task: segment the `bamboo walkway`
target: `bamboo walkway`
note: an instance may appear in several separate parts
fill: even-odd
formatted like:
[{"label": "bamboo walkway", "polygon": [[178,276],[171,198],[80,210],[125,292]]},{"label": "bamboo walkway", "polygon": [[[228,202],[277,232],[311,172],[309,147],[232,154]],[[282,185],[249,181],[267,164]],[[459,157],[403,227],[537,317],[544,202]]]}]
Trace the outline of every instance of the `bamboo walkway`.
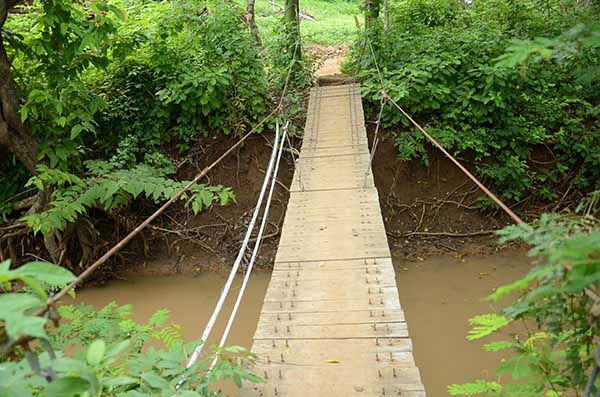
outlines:
[{"label": "bamboo walkway", "polygon": [[380,210],[378,196],[370,170],[370,158],[358,85],[314,88],[311,94],[303,144],[291,189],[291,195],[273,272],[251,349],[258,357],[255,373],[266,379],[266,384],[248,385],[240,392],[240,396],[303,396],[388,396],[423,397],[425,393],[412,353],[412,345],[398,295],[390,253]]}]

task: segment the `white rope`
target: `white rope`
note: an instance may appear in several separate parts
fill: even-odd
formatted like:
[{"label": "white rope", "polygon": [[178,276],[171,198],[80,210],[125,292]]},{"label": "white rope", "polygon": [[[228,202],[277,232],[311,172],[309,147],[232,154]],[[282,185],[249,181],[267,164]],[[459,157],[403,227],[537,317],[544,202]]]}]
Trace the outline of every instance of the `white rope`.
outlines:
[{"label": "white rope", "polygon": [[[289,133],[286,136],[288,145],[290,150],[295,167],[298,172],[298,177],[300,188],[303,192],[304,190],[304,185],[302,181],[302,166],[300,160],[300,153],[292,144]],[[286,123],[286,130],[289,123],[289,121],[287,125]]]},{"label": "white rope", "polygon": [[[280,143],[279,134],[279,130],[277,129],[273,148],[260,194],[250,223],[242,244],[225,285],[214,310],[201,337],[201,344],[196,347],[187,364],[186,368],[190,367],[196,363],[223,307],[224,303],[232,284],[246,250],[262,204],[266,190],[272,175],[273,167]],[[281,140],[282,145],[284,140]]]},{"label": "white rope", "polygon": [[[262,238],[268,218],[269,211],[279,167],[284,146],[284,140],[288,131],[289,121],[284,127],[276,161],[270,188],[266,203],[263,211],[263,215],[257,238],[244,278],[231,314],[219,344],[219,348],[222,348],[225,344],[236,316],[248,283],[253,267],[256,258],[261,245]],[[218,355],[216,355],[211,364],[209,371],[213,369],[218,360]],[[276,131],[279,131],[279,123],[277,120]]]},{"label": "white rope", "polygon": [[381,124],[382,116],[385,103],[385,95],[386,94],[382,93],[380,108],[376,124],[376,128],[374,134],[374,138],[371,151],[369,162],[367,169],[365,173],[364,184],[364,188],[368,188],[367,187],[368,176],[372,173],[372,164],[379,141],[379,131]]}]

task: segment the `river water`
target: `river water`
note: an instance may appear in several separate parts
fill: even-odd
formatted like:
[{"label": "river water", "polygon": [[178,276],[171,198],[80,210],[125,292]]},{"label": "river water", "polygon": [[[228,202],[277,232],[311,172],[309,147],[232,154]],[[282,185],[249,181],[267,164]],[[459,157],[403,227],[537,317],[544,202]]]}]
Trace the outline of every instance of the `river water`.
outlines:
[{"label": "river water", "polygon": [[[468,318],[491,310],[491,304],[480,299],[492,292],[493,288],[511,281],[525,274],[530,266],[524,252],[511,250],[488,256],[472,256],[466,257],[442,256],[430,258],[423,261],[404,263],[395,260],[401,302],[405,312],[414,345],[415,356],[429,397],[447,396],[447,384],[471,381],[486,374],[486,369],[494,368],[501,356],[481,351],[481,344],[464,340],[468,330]],[[227,274],[206,272],[195,276],[137,277],[126,280],[115,280],[103,286],[84,289],[78,292],[77,301],[100,307],[113,301],[122,304],[132,304],[134,308],[134,319],[140,322],[146,321],[157,309],[166,308],[170,310],[172,320],[183,326],[185,339],[190,340],[199,338],[224,285]],[[258,272],[253,274],[228,343],[249,348],[270,277],[270,273]],[[223,315],[217,324],[207,345],[215,344],[224,327],[227,316]],[[227,301],[223,313],[230,313],[235,296]],[[239,276],[230,295],[236,295],[241,281]],[[228,396],[233,394],[231,385],[224,385],[224,391]]]}]

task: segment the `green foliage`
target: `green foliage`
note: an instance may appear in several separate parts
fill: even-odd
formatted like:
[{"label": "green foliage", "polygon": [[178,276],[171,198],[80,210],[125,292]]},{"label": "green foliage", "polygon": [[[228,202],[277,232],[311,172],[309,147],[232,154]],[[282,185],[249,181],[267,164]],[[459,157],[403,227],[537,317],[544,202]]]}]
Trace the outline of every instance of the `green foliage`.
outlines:
[{"label": "green foliage", "polygon": [[502,242],[520,239],[531,246],[530,255],[538,258],[539,263],[524,277],[508,285],[499,288],[487,298],[495,301],[512,296],[513,302],[498,314],[488,314],[475,317],[469,321],[474,327],[467,339],[476,339],[492,334],[510,323],[515,327],[520,323],[536,325],[525,328],[525,336],[489,343],[484,346],[485,351],[503,351],[508,354],[496,370],[498,378],[493,381],[479,380],[474,383],[449,386],[449,392],[453,395],[519,396],[548,396],[571,395],[583,389],[593,366],[600,321],[590,313],[595,303],[588,295],[588,289],[596,289],[600,281],[600,232],[597,219],[591,216],[559,215],[545,215],[534,225],[509,226],[500,232]]},{"label": "green foliage", "polygon": [[[143,0],[45,1],[37,0],[25,6],[27,12],[9,17],[4,30],[23,122],[38,142],[39,174],[30,179],[28,186],[52,192],[52,201],[45,212],[29,215],[25,219],[35,232],[64,231],[67,224],[84,214],[93,217],[92,208],[111,213],[130,204],[139,197],[158,203],[172,198],[187,182],[165,177],[176,171],[170,158],[160,153],[168,153],[174,157],[187,150],[209,137],[242,133],[266,113],[268,95],[265,63],[244,24],[240,8],[229,2],[208,3],[200,0],[180,0],[168,2],[151,2]],[[223,204],[234,198],[231,190],[221,186],[196,185],[181,198],[196,214],[216,202]],[[23,183],[29,176],[13,165],[2,164],[0,182],[8,182],[10,188],[0,195],[0,212],[9,213],[14,206],[13,196],[23,190]]]},{"label": "green foliage", "polygon": [[263,63],[252,38],[243,25],[239,9],[228,3],[219,2],[209,9],[205,9],[205,2],[180,0],[172,2],[148,2],[130,1],[129,18],[116,38],[118,53],[125,52],[123,56],[114,59],[106,69],[90,75],[94,89],[107,103],[107,109],[100,117],[100,128],[104,130],[117,129],[111,140],[97,143],[108,150],[121,140],[134,139],[137,146],[149,149],[173,141],[180,150],[187,150],[196,139],[218,132],[228,134],[240,132],[260,118],[266,110],[266,86]]},{"label": "green foliage", "polygon": [[85,345],[97,339],[101,339],[110,341],[129,339],[132,347],[140,350],[148,340],[160,341],[168,348],[173,347],[184,341],[181,327],[174,323],[168,323],[169,317],[169,311],[165,309],[159,310],[150,317],[147,324],[138,324],[132,320],[132,305],[119,306],[113,302],[98,310],[91,306],[83,304],[61,306],[58,310],[59,315],[65,320],[53,335],[53,345],[62,350],[67,346],[76,344]]},{"label": "green foliage", "polygon": [[[0,362],[0,397],[38,396],[75,397],[128,397],[173,396],[201,397],[219,395],[211,390],[211,385],[223,379],[231,379],[239,388],[242,381],[258,382],[262,380],[243,369],[251,363],[252,357],[240,347],[226,347],[216,352],[218,359],[217,364],[210,372],[202,360],[190,368],[185,368],[187,355],[199,342],[185,343],[179,326],[169,323],[168,311],[162,310],[155,313],[146,324],[137,324],[131,320],[131,306],[118,307],[114,302],[96,312],[91,306],[61,306],[58,310],[64,321],[57,327],[52,327],[47,317],[32,316],[32,313],[45,305],[45,301],[34,293],[26,291],[13,292],[7,284],[13,281],[27,282],[29,276],[41,285],[63,284],[73,279],[73,275],[65,269],[50,264],[30,263],[16,270],[9,270],[10,263],[4,261],[0,266],[0,278],[8,292],[0,295],[0,335],[6,336],[4,343],[9,344],[21,337],[40,339],[46,342],[24,348],[26,359],[22,357],[19,345],[15,346],[11,356],[4,356]],[[144,345],[152,341],[163,341],[165,348]],[[177,391],[177,385],[185,380]],[[209,355],[206,361],[213,361]]]},{"label": "green foliage", "polygon": [[[177,181],[165,177],[164,172],[143,164],[138,165],[131,169],[124,170],[115,168],[111,163],[102,161],[87,161],[86,166],[91,176],[83,179],[65,172],[40,166],[40,173],[29,180],[28,185],[34,185],[43,190],[45,186],[55,187],[51,208],[43,212],[25,216],[25,220],[35,233],[40,232],[46,234],[54,229],[63,230],[68,222],[74,222],[78,216],[84,214],[91,208],[99,208],[109,212],[126,205],[142,195],[157,203],[168,200],[176,196],[180,190],[189,185],[190,181]],[[193,184],[188,193],[184,193],[181,197],[195,214],[217,202],[224,206],[231,200],[235,200],[232,189],[221,186],[208,186],[201,184]]]},{"label": "green foliage", "polygon": [[483,394],[486,395],[494,395],[502,390],[502,385],[495,382],[488,382],[480,380],[475,382],[459,385],[452,385],[448,388],[450,395],[458,395],[471,396]]},{"label": "green foliage", "polygon": [[85,70],[107,63],[108,43],[124,15],[119,8],[105,1],[97,1],[81,3],[64,0],[46,1],[35,1],[27,18],[9,18],[8,27],[19,40],[19,47],[25,51],[13,51],[15,78],[24,102],[20,110],[22,119],[30,128],[34,136],[41,138],[38,157],[49,161],[51,167],[59,167],[65,170],[71,165],[78,163],[81,155],[80,148],[84,135],[97,133],[95,118],[98,112],[104,105],[104,101],[87,87],[81,76]]},{"label": "green foliage", "polygon": [[473,327],[470,331],[467,339],[472,340],[477,340],[489,335],[503,327],[504,327],[510,324],[511,320],[503,316],[494,314],[484,314],[469,319],[469,324]]},{"label": "green foliage", "polygon": [[[18,339],[22,336],[29,335],[39,338],[48,338],[44,327],[48,319],[32,315],[36,310],[40,309],[48,298],[47,291],[63,287],[68,283],[75,279],[74,275],[66,269],[44,262],[31,262],[16,269],[10,270],[10,261],[2,261],[0,265],[0,286],[4,293],[0,294],[0,321],[4,322],[3,326],[9,341]],[[10,292],[17,281],[25,285],[25,291],[16,293]]]},{"label": "green foliage", "polygon": [[226,134],[238,132],[260,117],[265,111],[266,87],[262,63],[252,39],[243,26],[239,10],[229,4],[219,4],[207,12],[202,1],[146,2],[142,0],[77,2],[54,0],[33,2],[33,12],[21,18],[9,18],[8,27],[15,38],[12,51],[16,82],[24,101],[20,111],[23,120],[40,140],[39,159],[47,159],[51,168],[59,167],[65,171],[79,166],[82,158],[89,158],[88,150],[95,147],[109,153],[126,137],[135,137],[145,150],[156,150],[157,146],[175,140],[181,150],[187,149],[196,138],[217,130]]},{"label": "green foliage", "polygon": [[[591,22],[599,15],[595,7],[548,1],[546,7],[535,1],[479,0],[469,6],[459,1],[402,0],[392,9],[390,29],[369,33],[382,71],[386,93],[429,129],[431,135],[449,150],[475,160],[479,174],[494,182],[499,193],[509,200],[518,201],[531,194],[544,201],[556,200],[555,186],[561,185],[583,190],[595,189],[600,177],[597,112],[598,84],[598,28]],[[392,106],[385,106],[383,117],[386,126],[398,126],[407,131],[396,132],[396,143],[401,160],[420,158],[426,162],[426,138],[412,127],[406,118]],[[381,87],[369,48],[362,37],[357,43],[345,68],[363,79],[364,94],[372,107],[378,106],[381,96]]]}]

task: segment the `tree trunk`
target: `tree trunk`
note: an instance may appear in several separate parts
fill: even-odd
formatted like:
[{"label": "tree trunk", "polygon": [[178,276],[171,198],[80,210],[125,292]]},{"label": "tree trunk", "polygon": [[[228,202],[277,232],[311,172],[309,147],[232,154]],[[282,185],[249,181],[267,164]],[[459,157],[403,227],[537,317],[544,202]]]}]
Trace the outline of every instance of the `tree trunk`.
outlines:
[{"label": "tree trunk", "polygon": [[286,30],[288,34],[290,42],[290,50],[296,60],[301,58],[300,37],[300,30],[299,7],[299,0],[286,0],[285,3],[284,18],[284,22],[286,26]]},{"label": "tree trunk", "polygon": [[247,0],[246,19],[247,25],[250,31],[253,35],[258,45],[258,46],[262,46],[258,29],[255,19],[255,0]]},{"label": "tree trunk", "polygon": [[[36,173],[38,143],[31,135],[21,120],[19,112],[19,103],[16,96],[15,86],[11,74],[11,64],[5,49],[1,33],[0,35],[0,144],[5,146],[18,158],[31,173],[35,175]],[[0,33],[8,14],[8,9],[17,3],[14,1],[0,0]]]},{"label": "tree trunk", "polygon": [[372,28],[376,23],[379,17],[381,5],[381,0],[365,0],[365,27],[366,31]]},{"label": "tree trunk", "polygon": [[[21,2],[17,0],[0,0],[0,145],[4,146],[34,175],[38,174],[37,165],[38,142],[31,135],[21,119],[19,111],[20,106],[16,94],[15,85],[11,73],[11,64],[3,42],[1,32],[8,15],[8,10]],[[59,231],[55,230],[43,237],[45,246],[56,263],[61,247],[61,237]],[[27,213],[31,214],[43,211],[48,207],[52,194],[52,190],[48,188],[39,192],[36,201]]]}]

